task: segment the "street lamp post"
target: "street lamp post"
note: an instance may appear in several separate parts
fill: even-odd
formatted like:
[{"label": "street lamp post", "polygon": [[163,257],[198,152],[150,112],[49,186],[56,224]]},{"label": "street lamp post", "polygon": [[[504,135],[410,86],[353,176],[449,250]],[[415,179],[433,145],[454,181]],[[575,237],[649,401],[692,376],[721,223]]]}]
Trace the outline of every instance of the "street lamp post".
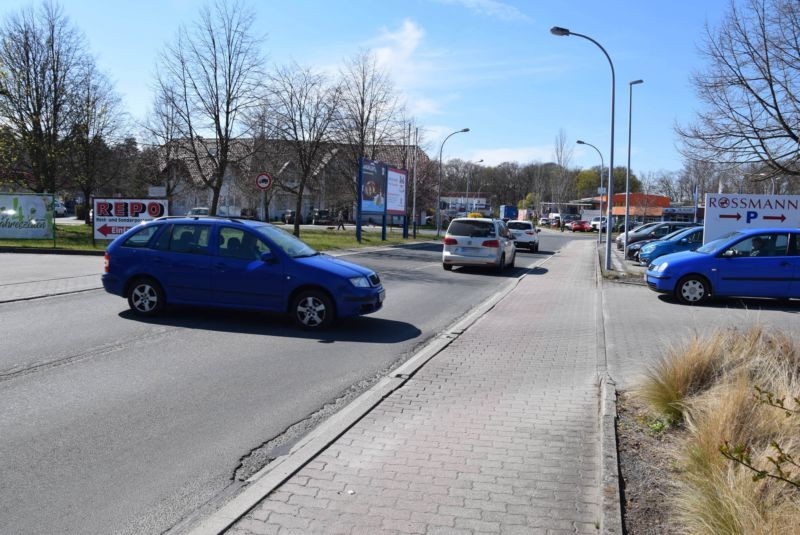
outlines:
[{"label": "street lamp post", "polygon": [[437,186],[437,194],[436,217],[437,239],[440,235],[441,231],[441,194],[442,172],[442,155],[445,142],[452,136],[458,133],[470,132],[470,128],[463,128],[463,129],[453,132],[444,139],[440,147],[439,170],[439,178]]},{"label": "street lamp post", "polygon": [[627,158],[626,179],[625,202],[625,213],[624,224],[625,228],[624,241],[624,250],[626,250],[628,243],[628,233],[630,185],[630,170],[631,148],[632,118],[632,89],[634,85],[643,83],[643,80],[640,79],[629,82],[629,110],[628,133],[628,147]]},{"label": "street lamp post", "polygon": [[[465,205],[466,215],[468,215],[469,211],[469,190],[470,180],[472,172],[472,168],[471,165],[468,169],[466,195],[465,201]],[[484,160],[482,159],[475,163],[475,165],[481,164]]]},{"label": "street lamp post", "polygon": [[586,145],[591,147],[597,152],[600,157],[601,161],[600,176],[600,180],[599,191],[601,200],[600,205],[601,220],[598,228],[598,245],[601,241],[602,231],[603,226],[602,223],[602,190],[603,178],[604,160],[601,151],[595,146],[591,144],[581,140],[577,140],[577,144]]},{"label": "street lamp post", "polygon": [[[614,153],[614,141],[615,93],[615,73],[613,64],[610,57],[606,51],[597,41],[590,37],[585,35],[573,32],[565,28],[554,26],[549,30],[553,35],[560,36],[567,36],[574,35],[585,39],[593,43],[601,50],[608,60],[611,70],[611,118],[610,155],[608,189],[607,222],[609,230],[612,224],[613,175]],[[605,267],[607,271],[612,269],[611,258],[611,233],[608,229],[606,239],[605,262]]]}]

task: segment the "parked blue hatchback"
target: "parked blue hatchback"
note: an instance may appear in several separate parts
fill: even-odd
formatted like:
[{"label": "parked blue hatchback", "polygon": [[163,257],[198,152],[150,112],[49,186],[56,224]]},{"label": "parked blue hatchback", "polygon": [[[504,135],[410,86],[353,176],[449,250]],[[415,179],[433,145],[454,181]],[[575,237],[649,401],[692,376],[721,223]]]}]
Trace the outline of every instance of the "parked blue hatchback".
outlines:
[{"label": "parked blue hatchback", "polygon": [[648,266],[653,260],[663,255],[683,251],[689,251],[694,250],[701,246],[703,241],[704,227],[692,227],[683,230],[673,235],[647,243],[640,248],[638,255],[640,265]]},{"label": "parked blue hatchback", "polygon": [[800,239],[800,229],[775,229],[754,229],[732,232],[710,242],[695,250],[669,254],[658,258],[649,265],[645,278],[649,287],[656,292],[673,294],[680,302],[687,304],[700,304],[712,297],[734,296],[745,297],[788,298],[800,298],[800,259],[798,243]]},{"label": "parked blue hatchback", "polygon": [[127,298],[130,308],[137,314],[147,316],[157,314],[168,304],[195,305],[259,310],[288,313],[300,327],[313,330],[328,327],[337,318],[367,314],[380,310],[386,294],[378,275],[370,269],[320,253],[284,230],[263,222],[202,216],[198,217],[168,217],[156,219],[135,227],[116,239],[108,246],[105,256],[105,272],[102,277],[104,288],[110,293]]}]

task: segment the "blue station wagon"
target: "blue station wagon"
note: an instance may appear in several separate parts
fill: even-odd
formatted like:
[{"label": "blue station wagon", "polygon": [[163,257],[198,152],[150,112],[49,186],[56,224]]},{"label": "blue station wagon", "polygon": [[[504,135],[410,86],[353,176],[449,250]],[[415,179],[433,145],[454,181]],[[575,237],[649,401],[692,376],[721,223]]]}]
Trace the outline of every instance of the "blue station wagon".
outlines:
[{"label": "blue station wagon", "polygon": [[385,291],[377,274],[370,269],[318,252],[288,232],[263,222],[200,216],[196,217],[168,217],[156,219],[135,227],[113,241],[106,250],[103,286],[110,293],[127,298],[130,308],[137,314],[147,316],[157,314],[168,304],[192,305],[248,309],[288,313],[299,326],[306,329],[320,329],[329,326],[335,319],[372,313],[382,308]]},{"label": "blue station wagon", "polygon": [[639,249],[638,258],[641,265],[648,265],[657,258],[664,255],[682,251],[694,250],[702,245],[704,231],[704,227],[691,227],[691,228],[680,230],[660,240],[656,240],[645,244]]},{"label": "blue station wagon", "polygon": [[694,251],[687,251],[664,255],[654,260],[648,267],[645,277],[646,284],[656,292],[673,294],[679,301],[688,304],[700,304],[712,297],[735,296],[739,297],[800,298],[800,229],[753,229],[731,232],[702,246]]}]

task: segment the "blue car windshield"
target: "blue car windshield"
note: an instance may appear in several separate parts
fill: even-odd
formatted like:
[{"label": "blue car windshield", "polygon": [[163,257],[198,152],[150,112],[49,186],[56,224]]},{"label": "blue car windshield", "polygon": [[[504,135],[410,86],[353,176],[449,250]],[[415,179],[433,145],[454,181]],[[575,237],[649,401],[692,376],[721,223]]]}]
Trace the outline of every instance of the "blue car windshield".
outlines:
[{"label": "blue car windshield", "polygon": [[289,256],[293,258],[297,258],[314,256],[321,254],[293,235],[282,229],[269,225],[256,226],[255,228],[259,233],[267,238],[270,242],[278,247],[282,250]]},{"label": "blue car windshield", "polygon": [[723,244],[731,240],[731,238],[741,235],[742,233],[737,231],[733,231],[723,235],[718,238],[707,243],[694,251],[700,253],[708,254],[716,252],[719,247]]}]

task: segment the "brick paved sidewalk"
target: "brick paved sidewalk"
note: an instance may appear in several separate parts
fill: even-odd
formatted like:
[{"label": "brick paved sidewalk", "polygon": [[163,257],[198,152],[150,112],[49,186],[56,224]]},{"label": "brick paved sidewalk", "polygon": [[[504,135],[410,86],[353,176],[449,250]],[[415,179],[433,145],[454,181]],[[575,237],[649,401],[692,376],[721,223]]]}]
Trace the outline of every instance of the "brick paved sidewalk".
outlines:
[{"label": "brick paved sidewalk", "polygon": [[337,533],[353,534],[408,533],[470,534],[477,533],[597,533],[601,517],[597,366],[597,327],[595,309],[599,295],[595,283],[596,250],[593,242],[576,240],[520,282],[516,289],[417,372],[403,387],[393,393],[302,469],[274,491],[227,531],[232,534]]}]

